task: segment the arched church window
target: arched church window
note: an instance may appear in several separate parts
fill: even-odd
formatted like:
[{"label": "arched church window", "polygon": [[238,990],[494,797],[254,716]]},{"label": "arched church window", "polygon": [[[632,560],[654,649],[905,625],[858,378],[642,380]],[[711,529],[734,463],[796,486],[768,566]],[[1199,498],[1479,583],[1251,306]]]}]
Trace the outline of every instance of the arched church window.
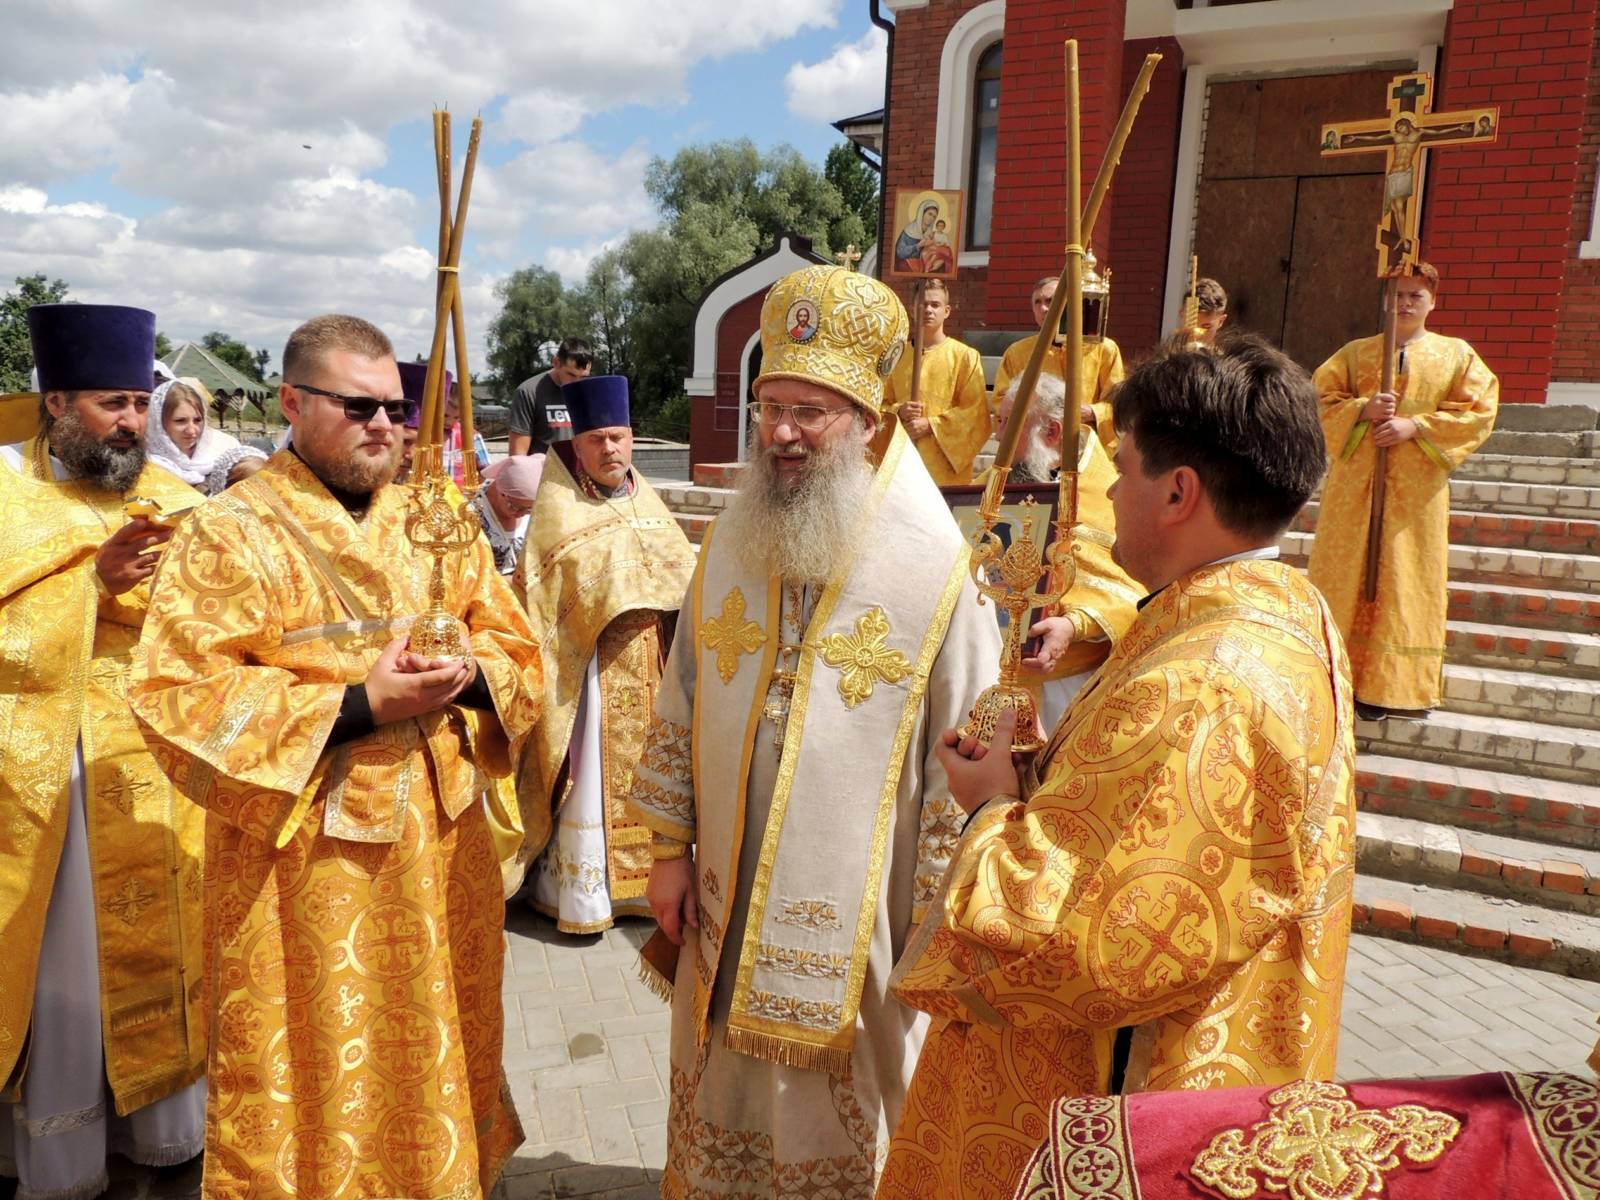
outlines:
[{"label": "arched church window", "polygon": [[967,250],[987,250],[990,245],[994,195],[1001,75],[1002,43],[997,41],[982,53],[977,62],[974,79],[971,147],[967,191],[968,201]]}]

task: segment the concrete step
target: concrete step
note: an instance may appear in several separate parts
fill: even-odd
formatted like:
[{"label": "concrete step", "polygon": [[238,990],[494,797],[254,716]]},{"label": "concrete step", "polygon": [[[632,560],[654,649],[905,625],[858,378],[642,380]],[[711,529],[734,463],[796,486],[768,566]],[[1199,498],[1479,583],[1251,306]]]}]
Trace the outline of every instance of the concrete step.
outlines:
[{"label": "concrete step", "polygon": [[1600,461],[1561,455],[1534,455],[1479,452],[1469,457],[1452,475],[1453,482],[1462,480],[1511,483],[1531,486],[1600,487]]},{"label": "concrete step", "polygon": [[1559,631],[1591,635],[1600,634],[1600,595],[1535,587],[1518,587],[1452,579],[1448,586],[1448,616],[1450,620],[1516,628],[1532,634],[1537,631]]},{"label": "concrete step", "polygon": [[[1600,521],[1556,516],[1539,516],[1453,509],[1449,519],[1449,540],[1452,545],[1540,551],[1544,553],[1572,553],[1592,555],[1600,551]],[[1295,531],[1312,533],[1320,511],[1320,502],[1313,501],[1304,507],[1292,527]]]},{"label": "concrete step", "polygon": [[1600,851],[1557,846],[1390,815],[1360,811],[1357,820],[1357,865],[1362,874],[1414,883],[1425,883],[1529,902],[1556,909],[1593,915],[1600,914]]},{"label": "concrete step", "polygon": [[[1553,630],[1534,630],[1474,622],[1450,621],[1447,625],[1447,663],[1468,666],[1486,667],[1509,672],[1558,672],[1562,679],[1600,681],[1600,635]],[[1600,684],[1588,682],[1587,687],[1600,689]]]},{"label": "concrete step", "polygon": [[1523,456],[1594,458],[1600,457],[1600,431],[1549,431],[1539,432],[1496,429],[1483,444],[1482,449],[1484,453]]},{"label": "concrete step", "polygon": [[1356,721],[1357,748],[1368,752],[1391,756],[1421,758],[1452,765],[1585,784],[1600,778],[1600,731],[1531,721],[1507,719],[1440,709],[1421,720]]},{"label": "concrete step", "polygon": [[[1498,585],[1548,589],[1553,588],[1600,595],[1600,555],[1533,551],[1458,545],[1449,545],[1448,568],[1450,578]],[[1304,567],[1308,562],[1313,539],[1312,534],[1291,530],[1281,536],[1278,543],[1284,559],[1292,564]]]},{"label": "concrete step", "polygon": [[1529,839],[1553,845],[1600,849],[1600,788],[1591,783],[1577,783],[1531,777],[1523,774],[1456,766],[1445,762],[1377,753],[1361,753],[1357,763],[1357,805],[1363,811],[1403,816],[1454,827]]},{"label": "concrete step", "polygon": [[1353,930],[1522,965],[1591,980],[1600,980],[1600,923],[1587,915],[1505,897],[1483,895],[1473,891],[1357,874],[1354,892]]},{"label": "concrete step", "polygon": [[1450,711],[1600,731],[1600,686],[1594,679],[1567,677],[1550,671],[1534,672],[1469,665],[1448,664],[1444,671],[1444,708]]},{"label": "concrete step", "polygon": [[1537,403],[1530,404],[1508,403],[1500,406],[1497,413],[1496,429],[1529,432],[1563,431],[1568,432],[1595,430],[1600,427],[1600,410],[1583,404]]},{"label": "concrete step", "polygon": [[718,513],[725,507],[736,490],[730,487],[715,487],[703,486],[687,481],[662,481],[653,484],[657,493],[668,508],[675,512]]},{"label": "concrete step", "polygon": [[1451,504],[1454,509],[1506,514],[1515,513],[1534,516],[1600,520],[1600,486],[1536,484],[1457,477],[1450,479]]}]

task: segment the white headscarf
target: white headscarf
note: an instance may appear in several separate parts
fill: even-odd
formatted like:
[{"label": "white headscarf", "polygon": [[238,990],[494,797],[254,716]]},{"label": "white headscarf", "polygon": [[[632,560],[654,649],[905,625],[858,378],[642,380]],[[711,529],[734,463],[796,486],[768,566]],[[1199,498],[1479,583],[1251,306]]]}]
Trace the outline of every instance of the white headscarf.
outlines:
[{"label": "white headscarf", "polygon": [[176,445],[164,429],[163,418],[165,402],[174,382],[181,382],[200,398],[202,419],[206,419],[210,397],[207,389],[194,378],[186,378],[180,381],[165,381],[153,391],[149,406],[145,437],[148,457],[158,465],[177,475],[192,486],[203,489],[217,457],[221,452],[239,445],[237,439],[206,424],[200,439],[192,453],[187,455]]},{"label": "white headscarf", "polygon": [[258,459],[264,462],[270,458],[268,454],[253,446],[241,444],[224,450],[215,458],[212,468],[202,489],[207,495],[215,495],[225,490],[229,485],[229,476],[234,467],[240,462],[249,459]]}]

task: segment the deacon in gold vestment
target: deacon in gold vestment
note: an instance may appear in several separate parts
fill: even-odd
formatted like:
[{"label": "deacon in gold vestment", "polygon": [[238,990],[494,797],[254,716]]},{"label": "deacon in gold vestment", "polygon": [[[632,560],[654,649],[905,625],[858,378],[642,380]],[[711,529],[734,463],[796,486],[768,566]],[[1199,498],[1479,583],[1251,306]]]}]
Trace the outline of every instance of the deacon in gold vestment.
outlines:
[{"label": "deacon in gold vestment", "polygon": [[[1327,599],[1349,647],[1358,711],[1363,717],[1420,716],[1440,701],[1448,603],[1449,476],[1492,432],[1498,406],[1499,382],[1467,342],[1427,332],[1426,321],[1435,304],[1438,273],[1424,262],[1418,274],[1398,280],[1398,301],[1396,394],[1379,393],[1383,336],[1354,340],[1328,359],[1313,376],[1321,398],[1321,417],[1332,462],[1321,499],[1308,574]],[[1387,446],[1383,528],[1375,604],[1362,600],[1362,593],[1377,446]]]},{"label": "deacon in gold vestment", "polygon": [[904,353],[885,385],[885,407],[895,410],[935,483],[942,486],[972,482],[974,461],[992,432],[981,357],[975,349],[945,334],[944,326],[951,312],[947,284],[934,278],[922,287],[922,313],[924,338],[917,406],[910,406],[912,354]]},{"label": "deacon in gold vestment", "polygon": [[167,515],[191,508],[201,495],[146,459],[144,439],[154,360],[155,315],[123,306],[38,305],[27,313],[43,396],[32,401],[36,435],[0,447],[0,817],[0,937],[7,959],[0,983],[0,1173],[19,1177],[18,1197],[95,1197],[108,1187],[108,1151],[151,1165],[173,1165],[199,1154],[203,1129],[201,981],[201,856],[204,814],[175,793],[148,753],[125,700],[129,659],[146,615],[150,579],[169,529],[123,511],[135,496]]},{"label": "deacon in gold vestment", "polygon": [[[1004,717],[988,752],[948,732],[941,752],[957,802],[974,813],[934,907],[895,970],[894,992],[935,1017],[882,1177],[882,1200],[1010,1197],[1057,1096],[1137,1090],[1219,1088],[1331,1077],[1334,1067],[1354,868],[1353,739],[1347,663],[1327,606],[1299,572],[1276,561],[1275,539],[1313,490],[1325,464],[1314,391],[1303,370],[1253,340],[1225,353],[1174,352],[1139,367],[1118,392],[1120,477],[1115,486],[1118,562],[1156,591],[1019,783],[1009,755],[1012,717]],[[1206,423],[1200,412],[1236,414]]]},{"label": "deacon in gold vestment", "polygon": [[525,837],[515,874],[517,882],[532,863],[531,902],[569,933],[592,933],[609,927],[618,914],[651,915],[644,894],[650,867],[650,832],[626,807],[661,676],[662,664],[697,555],[672,514],[632,463],[633,440],[625,376],[598,376],[573,381],[561,389],[572,421],[573,439],[552,444],[534,502],[529,535],[513,583],[544,639],[545,705],[520,767],[519,793]]},{"label": "deacon in gold vestment", "polygon": [[[1117,437],[1110,401],[1112,390],[1126,375],[1119,346],[1107,336],[1095,341],[1085,341],[1077,404],[1083,422],[1094,427],[1108,454],[1115,452]],[[1030,357],[1038,334],[1020,339],[1007,348],[996,371],[993,393],[997,408],[1014,380],[1020,378]],[[1042,324],[1053,301],[1058,279],[1051,275],[1036,283],[1031,302],[1035,321]],[[1063,345],[1053,342],[1044,355],[1042,373],[1064,379]]]},{"label": "deacon in gold vestment", "polygon": [[405,403],[388,338],[360,319],[329,315],[302,325],[286,345],[281,403],[294,428],[293,449],[279,452],[262,471],[207,503],[175,536],[156,583],[132,702],[154,751],[177,785],[206,809],[206,994],[211,1037],[204,1193],[208,1200],[390,1198],[476,1200],[489,1192],[522,1133],[501,1076],[504,894],[482,798],[487,778],[509,773],[512,753],[537,716],[541,677],[532,631],[483,538],[445,560],[445,604],[470,630],[470,658],[423,660],[402,649],[409,622],[426,608],[430,558],[404,535],[410,490],[388,485],[399,464]]},{"label": "deacon in gold vestment", "polygon": [[[673,994],[666,1197],[871,1198],[926,1023],[887,994],[887,974],[941,876],[961,827],[933,749],[939,731],[961,718],[997,668],[998,630],[992,614],[978,606],[964,542],[903,430],[880,423],[882,376],[902,347],[907,322],[897,297],[879,282],[839,267],[814,266],[777,281],[762,306],[763,366],[753,412],[757,439],[740,493],[708,534],[669,660],[633,793],[634,808],[656,835],[648,896],[663,932],[645,951],[655,984]],[[816,320],[801,340],[786,315],[802,305]]]}]

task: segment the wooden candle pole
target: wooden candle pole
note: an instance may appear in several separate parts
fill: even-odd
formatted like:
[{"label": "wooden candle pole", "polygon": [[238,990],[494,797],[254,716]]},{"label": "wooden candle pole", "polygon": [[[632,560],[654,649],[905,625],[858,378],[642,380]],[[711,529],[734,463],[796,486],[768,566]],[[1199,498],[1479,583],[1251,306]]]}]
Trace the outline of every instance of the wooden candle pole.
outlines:
[{"label": "wooden candle pole", "polygon": [[[1061,272],[1055,295],[1020,379],[1017,399],[998,448],[991,480],[999,479],[998,488],[1003,490],[1006,475],[1013,461],[1021,432],[1054,330],[1058,327],[1066,299],[1064,286],[1071,258]],[[1150,54],[1146,58],[1127,100],[1100,167],[1088,201],[1083,208],[1081,228],[1090,230],[1094,228],[1139,108],[1149,89],[1154,70],[1161,59],[1161,54]],[[1069,393],[1069,402],[1077,405],[1077,398]]]},{"label": "wooden candle pole", "polygon": [[[1077,41],[1069,40],[1066,45],[1067,102],[1068,106],[1066,191],[1067,195],[1066,298],[1068,331],[1063,358],[1063,371],[1066,399],[1063,414],[1063,455],[1058,477],[1059,495],[1057,541],[1059,554],[1072,562],[1071,537],[1077,515],[1079,446],[1084,432],[1078,411],[1081,405],[1083,333],[1082,280],[1084,252],[1083,237],[1084,233],[1081,182],[1080,74]],[[1102,169],[1102,177],[1111,173]]]},{"label": "wooden candle pole", "polygon": [[[1370,602],[1376,601],[1385,503],[1388,448],[1375,444],[1374,473],[1362,589],[1363,599]],[[1379,392],[1392,393],[1395,385],[1395,366],[1398,313],[1398,276],[1391,276],[1386,283],[1384,332]]]},{"label": "wooden candle pole", "polygon": [[923,315],[924,280],[919,278],[913,283],[912,296],[912,319],[915,323],[913,337],[910,373],[910,387],[907,403],[914,405],[919,404],[921,392],[920,375],[925,343],[925,331]]}]

